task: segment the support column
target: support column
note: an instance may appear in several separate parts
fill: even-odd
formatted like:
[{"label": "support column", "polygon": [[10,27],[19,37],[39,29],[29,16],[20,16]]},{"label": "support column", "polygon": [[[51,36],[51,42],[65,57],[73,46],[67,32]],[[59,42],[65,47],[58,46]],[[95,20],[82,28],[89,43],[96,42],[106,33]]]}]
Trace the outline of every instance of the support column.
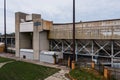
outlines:
[{"label": "support column", "polygon": [[77,41],[75,41],[76,43],[76,50],[75,48],[76,52],[75,50],[76,54],[76,61],[78,61],[78,46]]},{"label": "support column", "polygon": [[64,53],[64,46],[63,41],[65,40],[62,40],[62,53]]},{"label": "support column", "polygon": [[11,38],[11,48],[12,46],[12,36]]},{"label": "support column", "polygon": [[22,19],[26,20],[26,16],[27,14],[19,12],[15,13],[15,42],[16,54],[15,52],[16,57],[20,57],[20,25],[21,19]]},{"label": "support column", "polygon": [[6,50],[7,48],[8,42],[8,38],[6,38]]},{"label": "support column", "polygon": [[34,26],[33,37],[33,44],[34,56],[34,60],[39,60],[39,52],[40,54],[39,47],[39,37],[38,26]]},{"label": "support column", "polygon": [[39,31],[43,31],[43,26],[42,28],[43,23],[42,25],[41,15],[37,14],[32,14],[32,18],[34,23],[33,28],[33,47],[34,55],[33,53],[34,59],[35,60],[39,60],[40,54],[40,39],[39,36],[40,38],[39,33],[40,35]]},{"label": "support column", "polygon": [[110,72],[107,67],[104,67],[104,77],[108,80],[110,76]]},{"label": "support column", "polygon": [[68,58],[68,67],[70,67],[70,55]]},{"label": "support column", "polygon": [[95,62],[93,60],[91,66],[93,70],[95,67]]},{"label": "support column", "polygon": [[52,45],[52,40],[50,40],[50,50],[52,51],[53,46]]},{"label": "support column", "polygon": [[72,61],[72,70],[76,69],[75,68],[75,61]]},{"label": "support column", "polygon": [[94,44],[92,39],[92,60],[93,62],[94,50]]},{"label": "support column", "polygon": [[111,41],[111,67],[113,67],[113,60],[114,54],[113,56],[114,52],[114,43],[115,42]]}]

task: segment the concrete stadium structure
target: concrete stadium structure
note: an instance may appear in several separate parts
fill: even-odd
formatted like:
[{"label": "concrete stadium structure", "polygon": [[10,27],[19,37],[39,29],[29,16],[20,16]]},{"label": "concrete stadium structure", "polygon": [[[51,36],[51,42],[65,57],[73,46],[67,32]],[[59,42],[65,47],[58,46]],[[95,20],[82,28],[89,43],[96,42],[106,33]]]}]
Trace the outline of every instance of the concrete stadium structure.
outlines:
[{"label": "concrete stadium structure", "polygon": [[[39,60],[40,56],[40,52],[44,50],[53,51],[59,51],[66,54],[72,54],[72,23],[66,23],[58,24],[54,23],[51,21],[44,20],[42,19],[40,14],[28,14],[20,12],[17,12],[15,15],[15,29],[16,47],[16,57],[20,57],[20,55],[23,51],[24,55],[29,56],[29,54],[31,54],[32,59],[37,60]],[[76,43],[76,62],[78,59],[78,55],[85,56],[89,56],[91,57],[91,61],[93,61],[95,57],[99,57],[107,59],[107,58],[110,59],[110,63],[112,64],[116,62],[118,63],[120,59],[120,19],[113,19],[111,20],[103,20],[95,21],[81,22],[77,22],[76,25],[75,29],[76,29],[75,33]],[[32,50],[31,53],[28,52],[20,49],[28,49]]]}]

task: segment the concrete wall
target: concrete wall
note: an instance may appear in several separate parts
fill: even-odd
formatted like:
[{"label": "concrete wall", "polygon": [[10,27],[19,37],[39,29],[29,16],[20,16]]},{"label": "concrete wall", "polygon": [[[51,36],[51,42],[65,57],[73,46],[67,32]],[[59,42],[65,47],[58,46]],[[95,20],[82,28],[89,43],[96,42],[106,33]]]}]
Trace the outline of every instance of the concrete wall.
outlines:
[{"label": "concrete wall", "polygon": [[39,40],[40,50],[49,50],[49,40],[48,39],[47,32],[45,31],[41,32],[39,34]]},{"label": "concrete wall", "polygon": [[19,40],[20,44],[20,49],[32,49],[33,48],[32,45],[33,47],[32,42],[33,44],[32,39],[32,35],[31,37],[30,33],[20,33],[20,42]]},{"label": "concrete wall", "polygon": [[[80,22],[76,23],[75,26],[76,24],[75,31],[76,29],[75,34],[76,34],[75,37],[77,39],[109,39],[107,40],[112,39],[118,39],[119,41],[120,37],[120,31],[119,33],[120,29],[120,19],[114,19],[112,20],[108,20],[96,21]],[[61,24],[54,24],[50,30],[49,35],[49,39],[72,39],[73,24],[71,23],[65,23]]]}]

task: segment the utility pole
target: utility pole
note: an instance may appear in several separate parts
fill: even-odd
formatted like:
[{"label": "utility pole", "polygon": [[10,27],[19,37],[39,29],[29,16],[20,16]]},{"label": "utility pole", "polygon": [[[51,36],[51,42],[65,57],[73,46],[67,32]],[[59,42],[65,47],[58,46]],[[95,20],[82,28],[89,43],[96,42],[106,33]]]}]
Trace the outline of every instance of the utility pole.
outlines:
[{"label": "utility pole", "polygon": [[73,0],[73,61],[75,61],[75,0]]},{"label": "utility pole", "polygon": [[5,41],[4,39],[5,45],[5,52],[7,52],[7,45],[6,32],[6,0],[4,0],[4,35]]},{"label": "utility pole", "polygon": [[73,0],[73,56],[72,65],[72,69],[75,69],[75,0]]}]

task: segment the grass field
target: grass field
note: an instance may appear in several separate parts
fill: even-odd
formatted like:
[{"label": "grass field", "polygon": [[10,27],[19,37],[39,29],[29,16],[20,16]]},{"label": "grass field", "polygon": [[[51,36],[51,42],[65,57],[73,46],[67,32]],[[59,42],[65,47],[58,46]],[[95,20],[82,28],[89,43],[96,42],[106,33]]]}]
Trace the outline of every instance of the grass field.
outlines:
[{"label": "grass field", "polygon": [[77,69],[70,71],[70,76],[78,80],[106,80],[102,77],[104,76],[99,75],[98,73],[93,71],[94,70],[81,69]]},{"label": "grass field", "polygon": [[[43,80],[49,76],[57,72],[58,71],[60,70],[58,69],[53,68],[37,65],[25,62],[19,61],[15,61],[10,63],[9,63],[5,65],[1,68],[0,69],[0,80]],[[2,61],[3,57],[2,59],[0,57],[1,62]],[[10,59],[5,59],[8,60]]]},{"label": "grass field", "polygon": [[14,61],[16,60],[6,58],[0,57],[0,63],[10,61]]}]

